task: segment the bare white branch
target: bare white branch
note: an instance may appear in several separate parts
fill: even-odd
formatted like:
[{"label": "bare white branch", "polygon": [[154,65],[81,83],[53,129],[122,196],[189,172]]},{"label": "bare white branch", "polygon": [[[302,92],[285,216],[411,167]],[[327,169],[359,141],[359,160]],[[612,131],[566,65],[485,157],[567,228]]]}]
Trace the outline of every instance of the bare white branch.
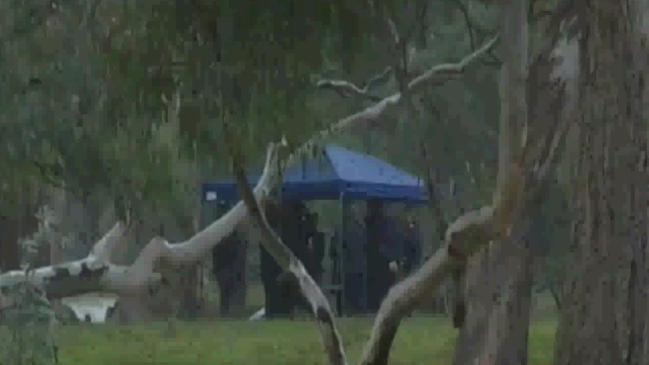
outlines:
[{"label": "bare white branch", "polygon": [[392,72],[392,67],[387,67],[381,73],[376,75],[369,79],[365,86],[361,88],[353,83],[345,80],[326,79],[318,81],[316,87],[320,89],[329,89],[333,90],[344,97],[351,96],[359,96],[374,101],[380,101],[380,98],[371,94],[372,90],[380,84],[385,83]]},{"label": "bare white branch", "polygon": [[98,261],[105,262],[110,262],[111,256],[115,249],[117,245],[123,242],[126,229],[126,225],[122,222],[118,221],[111,230],[108,231],[104,237],[103,237],[96,243],[91,251],[91,255],[95,256]]},{"label": "bare white branch", "polygon": [[498,36],[494,36],[493,38],[475,51],[467,56],[457,63],[450,63],[437,65],[431,68],[419,76],[410,81],[408,85],[409,91],[414,92],[420,88],[442,83],[463,73],[467,66],[474,62],[475,60],[484,55],[496,44],[499,38]]},{"label": "bare white branch", "polygon": [[[470,64],[490,50],[497,42],[499,36],[495,36],[488,42],[474,52],[470,54],[457,63],[440,64],[432,67],[409,82],[407,88],[407,93],[415,93],[421,91],[423,88],[441,84],[451,79],[459,77]],[[314,138],[320,138],[326,135],[335,134],[348,127],[353,125],[355,129],[359,129],[366,128],[373,123],[378,123],[381,116],[383,116],[390,107],[397,106],[402,102],[402,94],[398,92],[383,99],[362,111],[347,117],[334,124],[326,133],[321,132]],[[321,88],[330,88],[344,94],[353,94],[365,97],[369,97],[367,87],[362,89],[350,82],[342,80],[322,80],[318,82],[317,86]],[[386,69],[385,73],[391,69]]]},{"label": "bare white branch", "polygon": [[375,319],[371,336],[365,348],[361,362],[364,365],[387,364],[390,348],[401,320],[432,293],[450,273],[454,267],[479,248],[495,238],[493,229],[494,209],[489,206],[478,210],[469,212],[455,220],[446,231],[446,239],[444,247],[439,249],[422,267],[413,274],[391,288],[383,301]]},{"label": "bare white branch", "polygon": [[[532,160],[540,161],[541,170],[533,169],[525,155],[531,149],[529,144],[524,145],[521,152],[508,157],[507,166],[498,182],[492,205],[463,215],[448,227],[445,237],[445,245],[418,270],[411,276],[393,287],[381,305],[374,324],[372,334],[366,346],[361,363],[367,365],[387,364],[391,345],[401,320],[408,314],[448,276],[453,269],[464,263],[469,256],[492,241],[508,237],[524,212],[538,198],[547,179],[547,173],[556,161],[558,147],[566,130],[565,124],[561,123],[556,125],[543,139],[548,147],[542,148],[540,154]],[[479,55],[484,53],[495,44],[497,37],[492,40],[457,64],[437,66],[410,82],[409,88],[416,89],[443,79],[437,76],[458,74],[468,64]],[[524,172],[531,170],[536,172],[529,174]],[[510,144],[514,139],[505,142]],[[526,113],[524,106],[521,111]],[[520,84],[515,85],[520,89]]]},{"label": "bare white branch", "polygon": [[[228,121],[224,119],[225,140],[228,145],[233,162],[234,171],[237,181],[237,185],[241,195],[243,203],[247,206],[250,216],[257,226],[261,234],[263,247],[267,250],[278,264],[286,271],[292,274],[297,281],[302,294],[309,301],[315,319],[316,319],[321,336],[330,364],[335,365],[346,365],[347,361],[341,338],[335,324],[334,316],[327,299],[315,282],[305,269],[302,263],[284,243],[281,237],[275,233],[266,218],[264,211],[249,186],[243,165],[243,160],[241,156],[241,152],[235,139],[230,132]],[[297,149],[298,154],[302,149]]]},{"label": "bare white branch", "polygon": [[[112,251],[123,238],[126,228],[125,223],[119,222],[96,243],[88,256],[83,259],[58,265],[39,268],[29,273],[22,271],[11,271],[0,275],[0,289],[14,285],[20,281],[27,280],[42,287],[50,298],[58,298],[96,291],[104,291],[113,292],[119,295],[141,293],[144,288],[158,283],[163,273],[157,272],[161,261],[175,266],[196,263],[225,237],[232,233],[248,213],[244,202],[240,202],[227,213],[187,241],[176,243],[170,243],[159,237],[152,239],[140,253],[133,264],[129,266],[113,265],[110,261]],[[268,150],[265,167],[254,191],[255,198],[260,200],[266,198],[278,178],[277,147],[272,144]]]}]

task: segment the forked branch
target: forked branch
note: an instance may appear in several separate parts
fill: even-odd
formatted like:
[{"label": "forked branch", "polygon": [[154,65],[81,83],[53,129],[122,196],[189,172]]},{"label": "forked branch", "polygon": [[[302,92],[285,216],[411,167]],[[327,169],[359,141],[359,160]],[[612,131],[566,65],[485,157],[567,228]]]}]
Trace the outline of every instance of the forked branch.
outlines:
[{"label": "forked branch", "polygon": [[264,211],[255,197],[246,177],[242,155],[237,143],[228,126],[228,121],[224,121],[225,140],[233,162],[233,168],[237,183],[238,189],[252,219],[256,224],[261,234],[263,247],[268,251],[280,267],[291,274],[297,279],[301,293],[310,304],[322,338],[330,364],[335,365],[346,365],[347,361],[341,338],[335,324],[334,316],[327,299],[315,282],[305,269],[302,263],[284,243],[281,237],[275,233],[266,218]]},{"label": "forked branch", "polygon": [[[361,364],[372,365],[387,364],[390,348],[401,320],[408,314],[448,276],[456,268],[464,263],[468,257],[490,242],[501,240],[508,237],[522,218],[538,203],[550,177],[550,172],[555,166],[562,141],[571,120],[558,114],[538,113],[534,118],[539,118],[543,115],[553,120],[549,121],[536,121],[551,127],[524,140],[520,153],[508,157],[507,166],[499,182],[491,205],[463,215],[450,225],[446,232],[444,246],[439,250],[413,275],[390,289],[378,312],[371,336],[366,346]],[[551,106],[553,101],[561,98],[561,86],[557,84],[557,88],[549,88],[543,92],[544,104]],[[505,72],[516,73],[517,61],[509,63],[505,59]],[[503,47],[517,47],[523,52],[527,52],[525,46],[509,40]],[[510,93],[525,94],[525,90],[519,90],[520,82]],[[515,143],[517,138],[509,138],[505,143]],[[516,120],[508,120],[504,127],[508,128],[508,123],[521,122]],[[519,109],[527,114],[526,107]],[[500,148],[512,148],[506,145]],[[526,119],[525,113],[521,118]],[[510,21],[517,19],[504,19]]]},{"label": "forked branch", "polygon": [[[112,265],[111,256],[116,246],[124,241],[126,225],[120,221],[101,239],[93,247],[90,254],[83,259],[52,266],[41,267],[29,273],[18,270],[0,274],[0,292],[2,288],[14,285],[19,281],[28,280],[32,283],[41,287],[49,298],[59,298],[97,291],[113,292],[119,295],[128,294],[146,293],[146,289],[159,285],[162,278],[170,273],[160,269],[164,267],[176,267],[195,263],[199,261],[214,247],[234,231],[247,214],[247,209],[241,201],[222,217],[186,241],[171,244],[161,237],[154,238],[142,250],[131,266]],[[264,199],[277,181],[278,166],[276,146],[270,146],[266,158],[266,162],[263,173],[254,190],[255,199]],[[0,310],[8,300],[0,295]]]},{"label": "forked branch", "polygon": [[500,36],[495,36],[489,40],[489,41],[457,63],[451,63],[436,65],[411,81],[408,85],[409,92],[414,92],[421,88],[439,84],[462,74],[468,65],[472,64],[476,60],[487,53],[497,42]]},{"label": "forked branch", "polygon": [[[498,36],[495,36],[479,48],[456,63],[447,63],[436,65],[426,71],[409,82],[406,89],[408,93],[414,93],[419,92],[422,88],[440,85],[449,80],[459,77],[466,70],[464,69],[492,49],[498,40]],[[352,123],[364,117],[368,119],[377,120],[371,117],[375,115],[381,115],[388,106],[396,105],[401,102],[402,96],[400,91],[388,97],[383,99],[373,106],[345,119],[352,119]],[[323,88],[329,88],[335,90],[343,95],[353,94],[367,97],[367,88],[362,89],[350,82],[342,80],[326,79],[318,82],[316,87]],[[383,72],[389,72],[390,68]]]},{"label": "forked branch", "polygon": [[384,83],[392,73],[392,67],[386,67],[383,72],[372,77],[362,89],[360,87],[351,82],[342,80],[320,80],[315,87],[322,89],[330,89],[336,92],[343,97],[354,96],[359,96],[376,102],[381,100],[381,98],[370,93],[380,84]]}]

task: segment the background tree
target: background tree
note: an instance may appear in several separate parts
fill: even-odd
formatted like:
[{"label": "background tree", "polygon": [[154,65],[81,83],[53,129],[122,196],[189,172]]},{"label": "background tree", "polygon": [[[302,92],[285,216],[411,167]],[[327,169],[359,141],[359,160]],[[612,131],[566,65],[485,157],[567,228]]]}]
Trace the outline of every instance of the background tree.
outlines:
[{"label": "background tree", "polygon": [[[126,319],[144,319],[156,314],[166,318],[177,304],[155,309],[155,303],[168,303],[180,287],[189,287],[202,253],[236,228],[248,211],[255,213],[256,200],[249,198],[202,232],[198,222],[198,182],[231,174],[229,155],[240,157],[229,144],[236,142],[251,169],[266,154],[266,177],[254,192],[262,205],[277,172],[270,162],[287,160],[282,147],[267,145],[287,137],[290,163],[325,140],[345,143],[406,166],[431,182],[430,187],[456,181],[458,195],[448,199],[431,188],[431,217],[436,219],[435,239],[428,240],[428,251],[438,248],[420,270],[392,289],[381,309],[362,361],[373,364],[387,363],[390,346],[403,316],[410,312],[451,273],[462,273],[468,257],[484,244],[490,247],[469,262],[467,317],[461,330],[456,362],[463,363],[477,357],[489,363],[524,363],[532,279],[529,222],[537,221],[538,199],[551,179],[571,107],[557,104],[561,88],[554,73],[558,36],[571,29],[572,8],[550,2],[506,2],[497,5],[474,1],[326,2],[271,1],[263,5],[250,1],[135,3],[71,0],[58,2],[6,2],[1,4],[0,85],[0,166],[13,173],[0,177],[1,211],[7,218],[0,242],[5,269],[19,266],[17,241],[36,230],[33,214],[42,203],[63,200],[55,209],[76,239],[64,266],[73,277],[88,274],[85,279],[64,287],[48,286],[51,295],[64,296],[99,288],[120,293]],[[578,146],[589,133],[623,135],[622,141],[585,151],[618,158],[616,147],[634,145],[633,157],[645,154],[642,111],[639,81],[611,70],[620,66],[611,55],[633,54],[633,71],[642,74],[640,24],[635,18],[621,34],[592,19],[615,25],[630,14],[613,7],[619,18],[604,17],[604,4],[580,13],[581,29],[589,29],[581,47],[582,60],[612,66],[597,70],[594,85],[582,82],[580,108],[588,118],[618,118],[631,109],[633,135],[625,135],[620,127],[592,131],[592,123],[580,122]],[[613,306],[622,317],[601,327],[626,323],[636,341],[618,340],[630,359],[641,359],[643,321],[634,321],[641,310],[645,285],[642,234],[635,228],[635,254],[619,254],[628,274],[618,272],[621,285],[606,284],[618,291],[628,283],[630,298]],[[311,301],[333,363],[345,359],[327,306],[320,299]],[[307,296],[318,293],[286,251],[279,255],[297,275]],[[578,342],[562,341],[557,358],[581,359]],[[589,291],[587,269],[575,273],[575,298]],[[584,259],[594,243],[580,242],[575,261],[595,271]],[[495,57],[488,39],[499,29],[506,40]],[[115,258],[119,240],[135,241],[123,257]],[[595,170],[606,158],[580,163],[578,172]],[[623,197],[625,202],[644,201],[637,185]],[[630,203],[613,211],[629,217],[641,208]],[[579,331],[565,320],[561,327],[569,340]],[[224,139],[221,116],[226,112],[232,138]],[[599,188],[618,186],[621,174],[615,170],[610,180]],[[128,222],[129,229],[120,223],[92,246],[117,218]],[[280,247],[271,231],[266,230],[264,244]],[[621,48],[608,53],[600,46],[610,39]],[[501,95],[496,94],[496,68],[502,67]],[[573,304],[562,306],[568,319],[576,308]],[[611,104],[604,96],[629,94]],[[4,274],[0,283],[8,286],[15,277]],[[41,270],[36,277],[47,282],[49,270]],[[264,215],[252,214],[263,231]],[[578,202],[596,202],[575,192]],[[565,190],[565,177],[559,176],[559,190]],[[603,208],[583,209],[605,216]],[[617,105],[617,112],[596,106]],[[172,246],[158,234],[181,244]],[[605,93],[611,79],[615,92]],[[640,176],[647,171],[633,167]]]},{"label": "background tree", "polygon": [[646,264],[647,226],[646,196],[647,114],[645,110],[647,95],[643,80],[647,77],[646,58],[646,28],[642,20],[648,10],[643,2],[633,1],[625,5],[609,3],[586,4],[582,2],[574,2],[580,36],[579,45],[580,63],[578,143],[581,148],[575,160],[574,184],[583,187],[573,194],[577,207],[572,242],[574,254],[557,339],[556,364],[582,363],[597,364],[639,364],[647,362],[646,302],[647,268]]}]

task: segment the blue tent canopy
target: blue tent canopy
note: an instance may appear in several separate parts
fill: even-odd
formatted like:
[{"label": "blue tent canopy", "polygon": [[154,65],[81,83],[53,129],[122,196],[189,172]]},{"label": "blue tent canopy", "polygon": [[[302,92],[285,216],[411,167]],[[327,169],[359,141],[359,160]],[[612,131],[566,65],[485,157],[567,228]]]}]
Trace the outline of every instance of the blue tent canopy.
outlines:
[{"label": "blue tent canopy", "polygon": [[[325,147],[320,155],[314,158],[306,159],[285,171],[282,189],[282,196],[284,200],[334,200],[342,198],[346,200],[359,200],[376,199],[417,203],[425,202],[427,198],[423,183],[420,179],[401,170],[386,162],[371,156],[352,151],[339,146],[330,144]],[[235,181],[230,179],[214,183],[205,183],[202,187],[203,201],[237,201],[239,197]],[[248,179],[253,184],[259,179],[259,174]]]}]

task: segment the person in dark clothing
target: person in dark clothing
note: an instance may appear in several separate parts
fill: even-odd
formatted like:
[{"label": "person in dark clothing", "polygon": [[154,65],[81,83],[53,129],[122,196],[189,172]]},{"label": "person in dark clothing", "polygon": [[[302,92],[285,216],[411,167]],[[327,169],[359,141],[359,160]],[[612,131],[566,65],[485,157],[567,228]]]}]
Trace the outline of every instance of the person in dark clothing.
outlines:
[{"label": "person in dark clothing", "polygon": [[281,296],[279,292],[280,287],[278,282],[278,278],[282,271],[268,251],[262,246],[260,252],[260,256],[261,275],[265,298],[265,309],[266,317],[271,318],[280,314],[283,312]]},{"label": "person in dark clothing", "polygon": [[313,237],[312,241],[314,259],[313,272],[314,277],[317,283],[320,284],[322,283],[322,276],[324,272],[323,263],[325,252],[325,234],[322,232],[317,232]]},{"label": "person in dark clothing", "polygon": [[[278,278],[282,272],[282,270],[265,248],[261,245],[260,260],[261,278],[264,289],[265,299],[265,309],[266,317],[269,318],[287,313],[283,304],[282,295],[279,283]],[[273,202],[266,203],[266,216],[270,225],[277,234],[281,235],[281,209],[279,205]]]},{"label": "person in dark clothing", "polygon": [[384,286],[382,289],[384,297],[389,289],[389,288],[405,277],[404,265],[405,258],[404,253],[404,231],[399,223],[399,219],[396,217],[385,217],[385,228],[383,238],[380,247],[380,251],[383,257],[388,263],[389,273]]},{"label": "person in dark clothing", "polygon": [[340,283],[340,276],[339,249],[338,249],[340,237],[339,232],[335,231],[330,240],[329,248],[328,252],[330,260],[332,264],[331,278],[331,282],[335,284]]},{"label": "person in dark clothing", "polygon": [[389,239],[388,230],[388,221],[385,216],[383,211],[384,207],[382,202],[377,200],[372,200],[367,203],[366,227],[367,247],[367,306],[369,310],[377,310],[383,298],[388,291],[391,274],[389,268],[389,261],[382,252],[388,243],[384,242]]},{"label": "person in dark clothing", "polygon": [[408,273],[412,272],[419,264],[421,248],[420,234],[419,227],[414,217],[410,215],[407,220],[405,229],[404,250],[404,271]]},{"label": "person in dark clothing", "polygon": [[[212,249],[212,271],[218,283],[220,294],[220,313],[223,315],[228,315],[233,305],[243,305],[242,300],[245,301],[245,295],[237,297],[241,292],[245,293],[245,258],[246,252],[243,240],[239,237],[238,233],[234,232],[223,241]],[[217,214],[219,217],[226,212],[229,207],[227,203],[221,202],[218,207]]]},{"label": "person in dark clothing", "polygon": [[302,202],[295,202],[288,205],[286,210],[282,216],[282,237],[285,243],[288,247],[300,260],[304,261],[306,254],[306,237],[310,230],[307,220],[308,211]]},{"label": "person in dark clothing", "polygon": [[237,268],[235,264],[237,260],[237,256],[242,244],[236,233],[233,233],[213,249],[213,270],[219,286],[220,294],[220,311],[221,315],[227,315],[230,313],[232,297],[235,291],[237,282]]},{"label": "person in dark clothing", "polygon": [[[336,230],[331,237],[328,249],[328,253],[331,264],[331,277],[330,282],[334,285],[338,285],[342,284],[343,277],[340,260],[341,260],[340,243],[340,233]],[[335,291],[335,304],[336,312],[340,314],[343,310],[342,305],[342,295],[344,294],[339,291]]]},{"label": "person in dark clothing", "polygon": [[[308,210],[303,202],[299,201],[289,205],[285,215],[283,217],[283,237],[284,241],[288,247],[303,264],[308,272],[310,270],[309,253],[307,245],[308,238],[315,229],[310,223]],[[284,299],[288,308],[289,314],[292,315],[297,307],[309,308],[308,303],[301,293],[298,285],[294,282],[296,278],[287,276],[287,280],[282,281],[281,287]]]},{"label": "person in dark clothing", "polygon": [[362,217],[350,207],[347,218],[346,216],[345,233],[344,267],[345,283],[345,303],[349,307],[345,309],[357,313],[363,312],[366,308],[366,297],[367,293],[366,286],[366,232],[362,222]]},{"label": "person in dark clothing", "polygon": [[[295,256],[304,264],[306,269],[309,270],[309,252],[307,242],[307,237],[313,235],[314,228],[308,220],[309,213],[305,206],[302,202],[293,202],[284,206],[276,216],[279,217],[279,224],[281,228],[281,236],[283,241]],[[279,315],[287,315],[292,316],[297,305],[308,308],[308,304],[300,292],[299,286],[295,285],[295,279],[292,275],[285,272],[273,261],[272,263],[279,272],[275,276],[274,283],[270,283],[267,287],[275,289],[275,298],[278,302],[276,306],[273,306],[273,313]],[[268,259],[272,260],[269,254]]]},{"label": "person in dark clothing", "polygon": [[316,282],[316,283],[320,284],[323,270],[322,265],[322,261],[324,257],[324,237],[323,233],[319,232],[317,227],[318,223],[318,216],[316,213],[308,214],[306,234],[305,240],[306,239],[307,252],[306,263],[307,270]]},{"label": "person in dark clothing", "polygon": [[389,262],[395,262],[399,261],[404,257],[403,246],[403,231],[400,226],[398,219],[391,217],[383,217],[381,221],[379,248],[381,255]]}]

